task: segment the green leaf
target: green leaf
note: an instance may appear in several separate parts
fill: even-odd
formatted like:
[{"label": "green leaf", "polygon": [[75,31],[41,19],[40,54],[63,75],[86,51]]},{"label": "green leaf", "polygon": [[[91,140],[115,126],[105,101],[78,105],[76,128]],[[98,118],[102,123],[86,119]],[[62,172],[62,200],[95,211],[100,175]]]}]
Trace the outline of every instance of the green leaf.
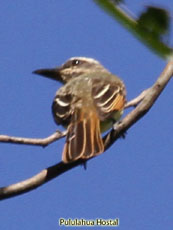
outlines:
[{"label": "green leaf", "polygon": [[[156,21],[154,26],[151,27],[154,29],[147,29],[150,27],[143,26],[149,23],[147,18],[147,23],[143,22],[146,21],[142,19],[142,27],[141,24],[141,19],[136,20],[130,15],[126,12],[118,5],[111,0],[94,0],[94,2],[100,6],[102,8],[116,20],[120,23],[126,28],[137,38],[141,41],[149,48],[159,55],[160,56],[165,59],[168,59],[173,57],[173,49],[163,42],[161,38],[161,35],[165,34],[168,30],[170,22],[170,18],[167,16],[163,16],[164,13],[165,15],[165,11],[161,9],[161,13],[159,13],[159,18],[161,17],[162,18],[161,22]],[[160,24],[161,29],[158,29],[158,28]],[[163,24],[161,27],[161,23]],[[153,18],[153,13],[152,16]]]},{"label": "green leaf", "polygon": [[147,31],[145,32],[151,33],[152,36],[161,40],[161,36],[169,33],[170,27],[170,21],[169,12],[164,9],[151,6],[147,6],[146,9],[146,11],[142,12],[138,20],[138,25],[143,29]]}]

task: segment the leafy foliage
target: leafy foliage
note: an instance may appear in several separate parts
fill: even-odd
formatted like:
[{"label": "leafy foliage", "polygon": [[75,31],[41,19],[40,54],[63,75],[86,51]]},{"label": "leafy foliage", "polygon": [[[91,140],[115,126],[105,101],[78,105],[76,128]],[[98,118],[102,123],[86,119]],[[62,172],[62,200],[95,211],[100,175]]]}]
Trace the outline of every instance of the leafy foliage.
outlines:
[{"label": "leafy foliage", "polygon": [[173,48],[169,46],[166,42],[164,42],[163,36],[168,35],[169,37],[170,25],[170,21],[169,12],[164,9],[152,6],[148,6],[141,14],[138,19],[133,18],[130,14],[125,11],[118,3],[117,5],[117,1],[107,0],[94,0],[97,4],[107,12],[116,20],[120,23],[132,33],[135,37],[141,41],[149,48],[156,53],[161,57],[165,59],[168,59],[173,57]]},{"label": "leafy foliage", "polygon": [[145,30],[146,32],[151,34],[155,39],[160,39],[161,41],[161,36],[169,33],[170,27],[170,21],[169,12],[164,9],[151,6],[147,6],[149,7],[146,7],[146,11],[142,12],[138,20],[138,26]]}]

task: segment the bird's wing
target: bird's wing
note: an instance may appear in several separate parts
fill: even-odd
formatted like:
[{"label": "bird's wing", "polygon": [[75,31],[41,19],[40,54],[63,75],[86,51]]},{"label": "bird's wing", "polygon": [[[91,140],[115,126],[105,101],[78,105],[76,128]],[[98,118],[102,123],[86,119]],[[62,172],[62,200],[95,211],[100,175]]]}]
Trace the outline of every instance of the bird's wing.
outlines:
[{"label": "bird's wing", "polygon": [[112,112],[116,111],[120,111],[123,110],[125,103],[125,97],[126,95],[124,85],[121,81],[111,81],[107,79],[105,80],[101,79],[95,79],[93,80],[92,89],[92,94],[93,100],[100,118],[102,120],[103,120],[111,116]]},{"label": "bird's wing", "polygon": [[72,112],[71,108],[71,104],[73,99],[73,96],[71,92],[69,91],[65,91],[59,90],[57,92],[52,105],[52,111],[54,119],[57,124],[62,124],[60,125],[66,126],[68,125],[71,119]]}]

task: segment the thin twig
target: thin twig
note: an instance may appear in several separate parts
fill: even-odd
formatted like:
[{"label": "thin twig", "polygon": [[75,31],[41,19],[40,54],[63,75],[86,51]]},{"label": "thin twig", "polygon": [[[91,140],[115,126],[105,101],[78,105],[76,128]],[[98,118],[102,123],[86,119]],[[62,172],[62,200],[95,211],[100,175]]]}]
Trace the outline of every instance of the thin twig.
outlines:
[{"label": "thin twig", "polygon": [[62,138],[67,135],[66,134],[67,131],[62,132],[58,131],[56,131],[56,132],[49,136],[45,138],[31,138],[17,137],[4,135],[0,135],[0,142],[9,143],[17,144],[32,145],[37,145],[42,146],[44,147],[53,142],[60,139],[61,138]]},{"label": "thin twig", "polygon": [[130,101],[126,103],[125,108],[125,109],[130,107],[134,107],[138,105],[144,98],[147,94],[150,89],[151,88],[144,90],[140,95]]}]

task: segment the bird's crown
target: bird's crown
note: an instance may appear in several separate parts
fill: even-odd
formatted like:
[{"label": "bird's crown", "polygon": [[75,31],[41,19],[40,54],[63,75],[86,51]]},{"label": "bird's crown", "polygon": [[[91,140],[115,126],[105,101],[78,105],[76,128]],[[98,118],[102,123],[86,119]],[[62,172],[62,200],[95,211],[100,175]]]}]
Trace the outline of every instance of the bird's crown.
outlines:
[{"label": "bird's crown", "polygon": [[62,65],[62,68],[76,68],[80,69],[78,68],[84,69],[99,68],[104,68],[98,61],[92,58],[82,57],[73,57],[69,59]]}]

